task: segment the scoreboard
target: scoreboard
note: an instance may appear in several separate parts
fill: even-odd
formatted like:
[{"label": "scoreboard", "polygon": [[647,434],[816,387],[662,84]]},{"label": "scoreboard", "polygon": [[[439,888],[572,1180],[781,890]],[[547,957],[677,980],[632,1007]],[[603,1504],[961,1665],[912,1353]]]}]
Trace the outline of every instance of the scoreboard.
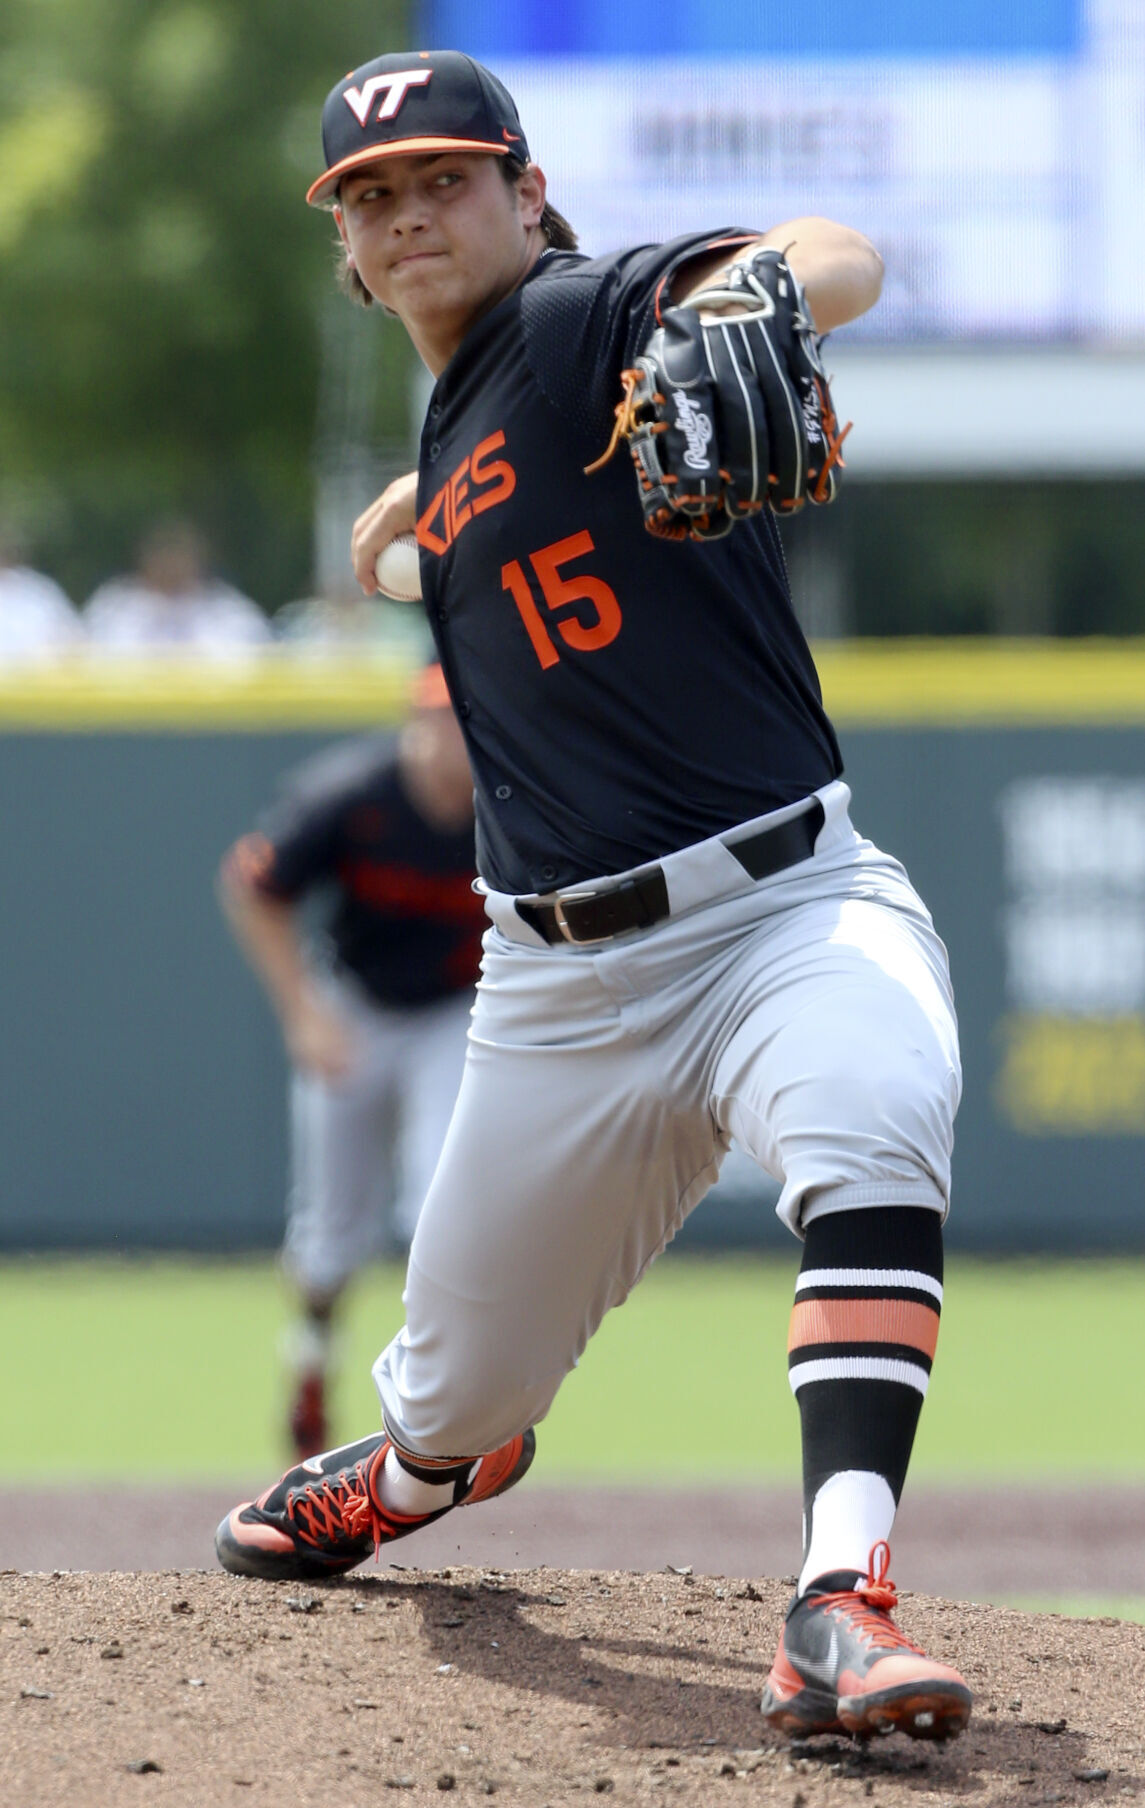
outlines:
[{"label": "scoreboard", "polygon": [[768,225],[804,212],[824,213],[865,230],[884,255],[888,277],[881,307],[845,335],[857,343],[1072,345],[1131,350],[1145,344],[1145,6],[1138,0],[951,0],[936,8],[910,0],[803,0],[791,19],[769,0],[731,6],[711,0],[668,0],[653,14],[608,0],[429,0],[422,10],[422,43],[463,49],[491,64],[513,93],[552,198],[593,253],[706,227]]}]

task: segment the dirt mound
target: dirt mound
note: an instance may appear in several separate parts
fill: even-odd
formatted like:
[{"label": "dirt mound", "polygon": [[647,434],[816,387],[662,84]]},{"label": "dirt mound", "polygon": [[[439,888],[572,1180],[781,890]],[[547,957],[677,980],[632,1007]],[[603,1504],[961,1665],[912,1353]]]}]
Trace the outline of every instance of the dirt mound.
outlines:
[{"label": "dirt mound", "polygon": [[751,1584],[669,1573],[396,1569],[391,1565],[317,1588],[243,1581],[208,1572],[0,1574],[0,1741],[4,1799],[25,1808],[68,1800],[93,1808],[163,1801],[205,1808],[264,1799],[281,1808],[372,1808],[407,1794],[555,1808],[599,1793],[623,1801],[701,1804],[742,1800],[800,1808],[856,1802],[994,1804],[1090,1802],[1145,1793],[1145,1627],[1110,1621],[1078,1621],[906,1596],[899,1619],[935,1655],[956,1660],[976,1693],[975,1715],[963,1739],[940,1749],[893,1738],[863,1749],[825,1738],[794,1748],[764,1735],[757,1702],[789,1592],[780,1581]]}]

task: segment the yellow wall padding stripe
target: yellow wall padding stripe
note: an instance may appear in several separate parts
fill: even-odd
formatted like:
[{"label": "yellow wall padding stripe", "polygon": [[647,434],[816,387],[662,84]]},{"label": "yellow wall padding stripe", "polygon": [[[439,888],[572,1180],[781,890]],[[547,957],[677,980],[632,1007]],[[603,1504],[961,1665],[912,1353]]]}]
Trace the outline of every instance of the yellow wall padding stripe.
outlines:
[{"label": "yellow wall padding stripe", "polygon": [[401,721],[408,711],[417,665],[399,655],[337,656],[306,658],[273,650],[239,661],[129,657],[73,657],[45,666],[0,667],[0,731],[249,732],[383,728]]},{"label": "yellow wall padding stripe", "polygon": [[1145,724],[1145,641],[1145,637],[1124,640],[968,639],[827,642],[815,648],[827,709],[840,727],[998,726],[1003,727]]},{"label": "yellow wall padding stripe", "polygon": [[[291,730],[347,731],[394,725],[405,713],[415,666],[401,653],[304,657],[274,648],[243,661],[74,656],[46,666],[0,666],[0,731],[80,731],[261,732]],[[1124,640],[950,639],[821,642],[815,649],[828,710],[839,727],[984,727],[1145,725],[1145,637]]]}]

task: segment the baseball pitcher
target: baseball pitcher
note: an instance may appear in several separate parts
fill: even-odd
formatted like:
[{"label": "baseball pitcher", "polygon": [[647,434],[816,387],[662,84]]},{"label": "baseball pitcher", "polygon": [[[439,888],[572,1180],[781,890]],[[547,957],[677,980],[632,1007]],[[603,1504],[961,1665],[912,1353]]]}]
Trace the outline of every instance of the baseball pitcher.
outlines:
[{"label": "baseball pitcher", "polygon": [[348,1569],[381,1545],[515,1484],[533,1458],[535,1427],[605,1313],[621,1302],[711,1186],[732,1138],[783,1184],[778,1213],[803,1244],[789,1339],[790,1379],[802,1420],[805,1504],[803,1566],[762,1700],[768,1723],[791,1731],[950,1737],[967,1723],[971,1696],[956,1669],[926,1657],[895,1624],[888,1542],[937,1343],[959,1056],[946,953],[903,869],[853,828],[839,751],[788,593],[777,518],[832,501],[844,447],[819,340],[878,301],[882,262],[861,234],[820,218],[703,232],[590,260],[551,205],[511,97],[493,74],[457,52],[381,55],[336,84],[322,115],[326,166],[308,198],[333,209],[351,292],[397,316],[435,379],[416,474],[391,486],[355,526],[352,558],[368,593],[379,553],[397,533],[416,531],[424,600],[475,773],[478,867],[489,925],[459,1101],[410,1251],[406,1324],[374,1366],[385,1429],[287,1476],[227,1517],[216,1536],[221,1562],[238,1573],[301,1579]]}]

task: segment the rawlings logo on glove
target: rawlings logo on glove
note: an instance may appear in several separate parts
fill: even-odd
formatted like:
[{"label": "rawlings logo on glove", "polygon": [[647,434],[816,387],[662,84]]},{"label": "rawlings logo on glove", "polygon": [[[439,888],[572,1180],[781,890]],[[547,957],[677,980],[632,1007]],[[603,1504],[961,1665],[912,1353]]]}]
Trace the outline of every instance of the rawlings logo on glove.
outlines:
[{"label": "rawlings logo on glove", "polygon": [[733,266],[716,287],[703,289],[665,312],[633,369],[622,372],[623,390],[609,447],[585,474],[603,467],[625,438],[634,462],[646,528],[658,537],[708,539],[728,533],[736,521],[767,506],[778,516],[797,512],[805,503],[824,504],[834,500],[842,444],[851,425],[839,429],[816,334],[801,289],[781,252],[768,248]]},{"label": "rawlings logo on glove", "polygon": [[706,451],[714,430],[710,417],[701,411],[699,403],[677,391],[674,396],[677,412],[676,425],[684,435],[687,449],[684,454],[684,463],[694,470],[706,470],[708,463]]}]

